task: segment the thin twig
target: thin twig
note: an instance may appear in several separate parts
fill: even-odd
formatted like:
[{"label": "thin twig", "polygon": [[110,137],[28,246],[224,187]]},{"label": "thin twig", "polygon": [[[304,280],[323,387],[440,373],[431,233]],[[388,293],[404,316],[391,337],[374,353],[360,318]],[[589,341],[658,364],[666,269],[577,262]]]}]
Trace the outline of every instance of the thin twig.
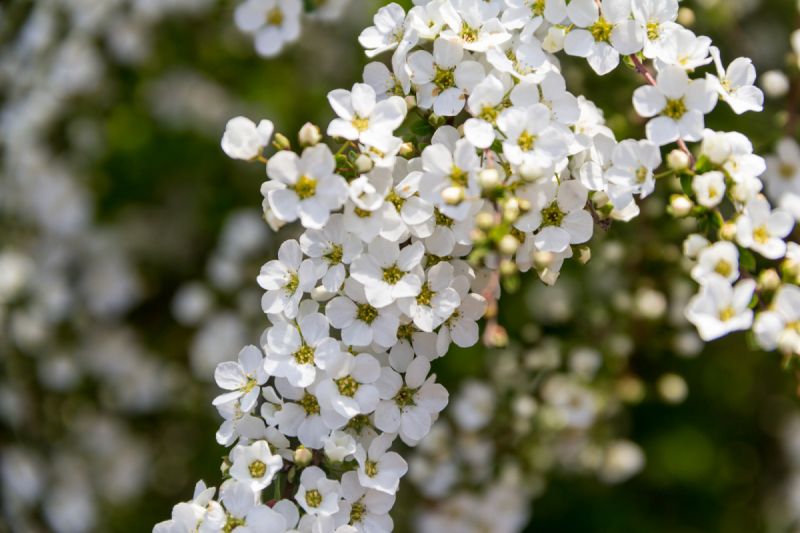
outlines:
[{"label": "thin twig", "polygon": [[604,232],[608,232],[609,229],[612,223],[611,217],[601,219],[598,214],[591,199],[587,199],[586,205],[590,213],[595,224],[599,226]]}]

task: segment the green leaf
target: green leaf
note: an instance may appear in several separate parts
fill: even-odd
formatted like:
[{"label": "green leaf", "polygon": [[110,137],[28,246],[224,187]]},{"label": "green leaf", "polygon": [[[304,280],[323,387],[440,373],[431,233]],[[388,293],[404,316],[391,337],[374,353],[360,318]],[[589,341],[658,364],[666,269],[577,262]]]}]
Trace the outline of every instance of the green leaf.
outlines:
[{"label": "green leaf", "polygon": [[495,140],[491,146],[491,150],[500,155],[503,151],[502,142],[499,140]]},{"label": "green leaf", "polygon": [[414,134],[421,137],[425,137],[433,134],[436,128],[424,120],[419,120],[410,126],[410,131]]},{"label": "green leaf", "polygon": [[688,196],[694,195],[694,191],[692,187],[692,183],[693,179],[691,175],[685,174],[680,176],[680,181],[683,192]]},{"label": "green leaf", "polygon": [[337,168],[343,168],[349,165],[346,156],[342,154],[337,154],[339,155],[335,155],[336,167]]},{"label": "green leaf", "polygon": [[749,272],[754,272],[756,268],[756,261],[754,256],[749,250],[739,247],[739,266]]}]

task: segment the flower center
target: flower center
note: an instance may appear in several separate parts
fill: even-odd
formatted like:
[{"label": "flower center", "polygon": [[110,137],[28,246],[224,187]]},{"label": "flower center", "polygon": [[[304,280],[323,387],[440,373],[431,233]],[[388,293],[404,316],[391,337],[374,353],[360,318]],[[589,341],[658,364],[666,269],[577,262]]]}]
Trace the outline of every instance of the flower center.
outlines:
[{"label": "flower center", "polygon": [[793,178],[795,174],[796,170],[795,166],[787,163],[783,163],[780,167],[780,174],[783,178],[788,180]]},{"label": "flower center", "polygon": [[385,200],[392,203],[398,211],[402,208],[406,201],[406,199],[398,196],[394,190],[391,190]]},{"label": "flower center", "polygon": [[358,308],[357,315],[357,319],[364,322],[370,326],[378,316],[378,312],[375,308],[368,304],[364,304],[356,303]]},{"label": "flower center", "polygon": [[266,17],[266,21],[267,25],[280,26],[284,18],[282,11],[278,7],[274,7],[267,12]]},{"label": "flower center", "polygon": [[553,202],[550,207],[546,208],[542,210],[542,226],[560,226],[564,217],[564,213],[560,209],[557,204],[557,202]]},{"label": "flower center", "polygon": [[666,107],[664,111],[664,115],[675,120],[680,120],[687,110],[683,100],[683,98],[675,100],[668,99]]},{"label": "flower center", "polygon": [[454,75],[454,69],[442,69],[437,66],[436,69],[436,75],[433,82],[438,88],[440,92],[442,92],[454,86],[455,86]]},{"label": "flower center", "polygon": [[476,42],[479,38],[480,34],[480,30],[471,28],[466,22],[464,22],[461,31],[459,35],[465,42],[470,43]]},{"label": "flower center", "polygon": [[361,435],[364,429],[370,427],[370,424],[368,415],[357,415],[351,419],[345,427],[344,429],[351,431],[357,435]]},{"label": "flower center", "polygon": [[226,513],[226,521],[225,525],[222,529],[223,533],[230,533],[237,528],[245,525],[245,520],[238,518],[232,516]]},{"label": "flower center", "polygon": [[612,29],[612,25],[601,16],[595,24],[587,28],[586,28],[592,35],[596,42],[609,41]]},{"label": "flower center", "polygon": [[545,6],[545,0],[535,0],[531,5],[531,9],[535,17],[536,16],[541,16],[544,14]]},{"label": "flower center", "polygon": [[416,404],[413,398],[414,393],[415,394],[416,390],[409,389],[405,383],[398,392],[394,398],[397,406],[401,408],[415,406]]},{"label": "flower center", "polygon": [[354,210],[354,214],[355,214],[360,218],[364,218],[371,217],[372,213],[371,211],[364,210],[357,207],[355,207]]},{"label": "flower center", "polygon": [[522,244],[524,244],[526,240],[526,234],[521,231],[515,228],[511,228],[510,234],[514,237]]},{"label": "flower center", "polygon": [[296,352],[293,355],[298,364],[302,365],[305,364],[313,364],[314,360],[314,350],[309,346],[304,343],[302,347]]},{"label": "flower center", "polygon": [[636,177],[637,179],[637,183],[640,184],[645,183],[647,179],[648,171],[647,167],[641,166],[637,171]]},{"label": "flower center", "polygon": [[334,245],[330,253],[322,256],[328,261],[329,265],[333,265],[341,263],[343,256],[343,251],[341,246]]},{"label": "flower center", "polygon": [[406,325],[402,325],[398,327],[397,335],[398,339],[406,339],[410,343],[412,340],[414,329],[412,324],[408,324]]},{"label": "flower center", "polygon": [[532,150],[535,142],[538,136],[531,135],[529,131],[527,130],[521,134],[518,140],[518,146],[524,151],[528,151]]},{"label": "flower center", "polygon": [[353,504],[351,508],[350,519],[350,524],[361,522],[368,512],[366,508],[360,501]]},{"label": "flower center", "polygon": [[466,187],[468,179],[468,173],[462,170],[455,166],[454,165],[451,174],[450,179],[454,186],[457,185],[457,186]]},{"label": "flower center", "polygon": [[493,124],[494,124],[499,114],[498,108],[494,107],[485,107],[480,113],[479,117]]},{"label": "flower center", "polygon": [[[453,260],[453,256],[443,256],[429,255],[427,257],[425,269],[436,265],[444,261],[449,261]],[[437,222],[438,225],[438,219]]]},{"label": "flower center", "polygon": [[350,375],[346,377],[338,380],[335,380],[340,394],[344,396],[350,397],[354,397],[360,385],[359,383],[354,380]]},{"label": "flower center", "polygon": [[730,305],[719,312],[719,319],[724,322],[725,322],[731,319],[735,316],[735,310]]},{"label": "flower center", "polygon": [[299,402],[308,417],[317,414],[321,411],[316,397],[310,394],[306,393],[303,398]]},{"label": "flower center", "polygon": [[284,288],[289,295],[294,295],[299,285],[299,280],[297,272],[291,272],[290,278],[284,287]]},{"label": "flower center", "polygon": [[294,186],[288,187],[295,191],[300,200],[307,199],[315,194],[316,184],[317,184],[316,180],[307,177],[303,174]]},{"label": "flower center", "polygon": [[769,240],[770,236],[769,232],[768,232],[766,224],[764,224],[755,229],[753,237],[755,241],[761,244],[765,244]]},{"label": "flower center", "polygon": [[426,305],[430,305],[431,300],[437,293],[433,292],[430,288],[427,283],[423,283],[420,294],[416,298],[416,303],[421,306]]},{"label": "flower center", "polygon": [[450,327],[455,323],[457,322],[459,318],[459,313],[457,309],[444,323],[444,326],[449,327]]},{"label": "flower center", "polygon": [[306,502],[309,507],[316,508],[320,506],[323,500],[321,494],[316,490],[306,491]]},{"label": "flower center", "polygon": [[454,224],[454,220],[441,213],[438,208],[434,208],[434,214],[435,222],[436,226],[441,226],[450,228]]},{"label": "flower center", "polygon": [[651,18],[646,27],[648,40],[652,41],[656,41],[660,38],[661,30],[661,26],[657,19],[653,19]]},{"label": "flower center", "polygon": [[365,462],[365,472],[368,477],[373,478],[377,475],[379,471],[377,465],[379,463],[373,460],[369,460]]},{"label": "flower center", "polygon": [[266,473],[267,469],[265,464],[262,461],[258,460],[250,464],[249,468],[249,472],[252,478],[257,479],[263,477]]},{"label": "flower center", "polygon": [[729,262],[725,260],[721,260],[716,264],[715,272],[716,272],[724,277],[730,276],[733,270],[733,265]]},{"label": "flower center", "polygon": [[394,285],[401,280],[405,273],[395,264],[387,268],[383,269],[383,280],[390,284]]},{"label": "flower center", "polygon": [[357,115],[356,114],[351,123],[359,132],[363,132],[369,128],[369,118],[362,118]]}]

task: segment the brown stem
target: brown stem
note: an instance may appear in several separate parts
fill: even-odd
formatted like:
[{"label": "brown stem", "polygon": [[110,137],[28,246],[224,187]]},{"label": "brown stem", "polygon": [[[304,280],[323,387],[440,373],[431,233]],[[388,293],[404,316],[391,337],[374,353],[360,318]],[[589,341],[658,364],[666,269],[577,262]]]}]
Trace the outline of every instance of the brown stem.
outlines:
[{"label": "brown stem", "polygon": [[599,215],[597,212],[591,199],[587,199],[586,205],[590,213],[595,224],[599,226],[604,232],[608,232],[609,229],[612,223],[612,218],[608,217],[604,219],[600,219]]}]

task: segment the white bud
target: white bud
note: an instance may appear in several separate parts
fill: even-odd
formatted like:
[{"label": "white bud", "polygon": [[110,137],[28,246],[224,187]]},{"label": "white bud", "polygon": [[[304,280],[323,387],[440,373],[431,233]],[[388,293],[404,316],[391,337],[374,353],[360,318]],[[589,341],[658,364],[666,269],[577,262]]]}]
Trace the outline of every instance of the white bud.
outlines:
[{"label": "white bud", "polygon": [[520,245],[519,241],[512,235],[507,234],[499,241],[498,245],[498,249],[501,254],[508,256],[512,255],[516,252]]},{"label": "white bud", "polygon": [[464,191],[462,187],[454,186],[444,189],[441,193],[441,197],[447,204],[452,205],[459,205],[464,199]]},{"label": "white bud", "polygon": [[691,212],[694,207],[694,203],[690,199],[684,195],[673,195],[670,204],[672,208],[673,213],[675,217],[682,218],[688,216]]},{"label": "white bud", "polygon": [[534,182],[545,177],[544,169],[543,169],[536,163],[530,161],[526,161],[521,165],[519,166],[517,170],[523,181],[530,183]]},{"label": "white bud", "polygon": [[363,154],[363,153],[356,157],[355,164],[356,171],[360,174],[366,173],[373,169],[374,164],[371,158],[367,154]]},{"label": "white bud", "polygon": [[536,250],[531,255],[531,259],[533,260],[534,266],[537,270],[541,271],[549,267],[553,262],[555,258],[554,253],[546,251],[542,251]]},{"label": "white bud", "polygon": [[311,451],[301,445],[295,450],[294,455],[294,461],[297,466],[303,467],[308,466],[311,462],[313,455]]},{"label": "white bud", "polygon": [[788,78],[781,70],[773,70],[765,73],[760,77],[760,85],[766,95],[771,98],[776,99],[781,98],[788,93],[790,86]]},{"label": "white bud", "polygon": [[405,100],[407,108],[407,112],[411,112],[413,109],[417,107],[417,101],[415,96],[414,95],[410,95],[405,97]]},{"label": "white bud", "polygon": [[492,168],[488,168],[481,171],[478,175],[478,181],[482,188],[490,190],[495,188],[498,184],[500,180],[500,174],[496,169]]},{"label": "white bud", "polygon": [[685,170],[689,168],[690,162],[689,156],[683,150],[675,149],[669,153],[667,157],[667,161],[669,168],[677,172]]},{"label": "white bud", "polygon": [[318,127],[308,122],[299,130],[298,137],[300,146],[305,147],[310,147],[315,145],[322,140],[322,136]]}]

